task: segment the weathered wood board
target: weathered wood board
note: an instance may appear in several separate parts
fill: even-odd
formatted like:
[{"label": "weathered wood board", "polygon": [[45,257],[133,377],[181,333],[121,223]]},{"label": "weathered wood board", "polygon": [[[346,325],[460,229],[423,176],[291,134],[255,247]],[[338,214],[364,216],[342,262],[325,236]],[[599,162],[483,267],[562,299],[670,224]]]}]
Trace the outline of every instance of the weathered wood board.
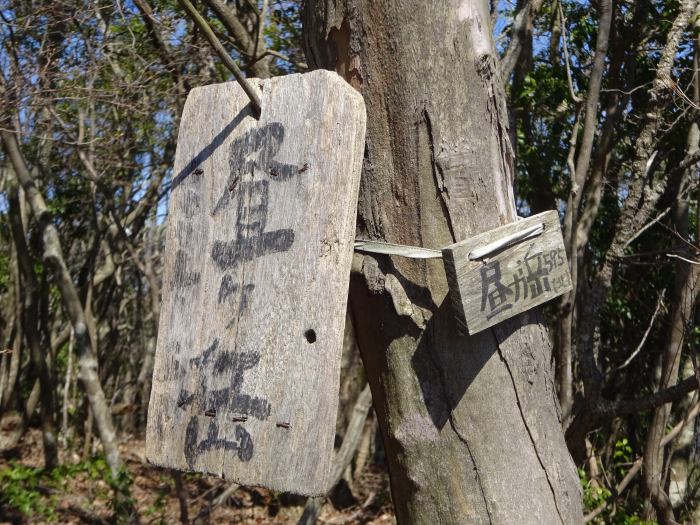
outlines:
[{"label": "weathered wood board", "polygon": [[[570,274],[557,211],[548,211],[498,228],[444,248],[442,252],[453,307],[460,330],[467,334],[476,333],[565,293],[572,289]],[[469,254],[500,239],[531,229],[539,224],[544,226],[542,233],[532,238],[520,241],[476,260],[470,260]]]},{"label": "weathered wood board", "polygon": [[326,493],[333,451],[342,345],[366,119],[363,98],[333,72],[317,71],[253,82],[262,90],[262,113],[257,121],[242,89],[234,82],[197,88],[188,95],[180,126],[168,220],[162,303],[154,375],[147,428],[147,458],[152,463],[171,468],[215,474],[238,483],[309,495]]}]

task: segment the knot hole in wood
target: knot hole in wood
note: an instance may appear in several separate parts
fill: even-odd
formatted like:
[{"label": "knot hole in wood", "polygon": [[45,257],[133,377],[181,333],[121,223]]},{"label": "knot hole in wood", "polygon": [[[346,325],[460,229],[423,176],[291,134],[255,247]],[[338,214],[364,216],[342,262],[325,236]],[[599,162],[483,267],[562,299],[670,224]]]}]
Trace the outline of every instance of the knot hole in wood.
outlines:
[{"label": "knot hole in wood", "polygon": [[306,339],[308,343],[312,344],[316,342],[317,338],[316,332],[312,329],[309,329],[304,332],[304,336]]}]

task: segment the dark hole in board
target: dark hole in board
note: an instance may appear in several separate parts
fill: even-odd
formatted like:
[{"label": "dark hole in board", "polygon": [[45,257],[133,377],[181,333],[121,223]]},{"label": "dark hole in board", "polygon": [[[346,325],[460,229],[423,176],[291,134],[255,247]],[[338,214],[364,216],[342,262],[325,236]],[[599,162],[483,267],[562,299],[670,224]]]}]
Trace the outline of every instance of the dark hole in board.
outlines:
[{"label": "dark hole in board", "polygon": [[306,338],[307,342],[311,344],[316,342],[317,338],[316,333],[313,329],[309,329],[304,332],[304,337]]}]

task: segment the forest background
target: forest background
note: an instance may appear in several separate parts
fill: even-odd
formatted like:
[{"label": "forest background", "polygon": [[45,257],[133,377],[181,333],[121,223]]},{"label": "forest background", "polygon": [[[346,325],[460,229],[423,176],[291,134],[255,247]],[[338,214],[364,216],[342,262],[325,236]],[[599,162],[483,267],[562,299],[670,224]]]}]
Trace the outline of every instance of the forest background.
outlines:
[{"label": "forest background", "polygon": [[[354,443],[335,488],[328,499],[314,500],[243,487],[198,474],[180,474],[147,466],[142,451],[159,317],[164,234],[179,119],[189,89],[231,79],[231,75],[177,2],[166,0],[84,1],[0,0],[0,433],[0,521],[110,522],[315,522],[344,523],[392,523],[393,516],[385,450],[370,404],[360,355],[352,339],[344,350],[336,442]],[[616,1],[520,0],[491,3],[491,21],[508,109],[517,176],[514,185],[519,215],[526,216],[550,209],[559,210],[576,290],[542,309],[552,341],[556,387],[567,444],[578,469],[587,521],[602,523],[665,523],[670,514],[679,522],[700,523],[700,441],[697,433],[700,326],[696,309],[700,288],[699,199],[700,81],[697,68],[700,25],[698,2],[639,0]],[[301,3],[272,0],[204,0],[195,4],[246,75],[262,78],[306,71]]]}]

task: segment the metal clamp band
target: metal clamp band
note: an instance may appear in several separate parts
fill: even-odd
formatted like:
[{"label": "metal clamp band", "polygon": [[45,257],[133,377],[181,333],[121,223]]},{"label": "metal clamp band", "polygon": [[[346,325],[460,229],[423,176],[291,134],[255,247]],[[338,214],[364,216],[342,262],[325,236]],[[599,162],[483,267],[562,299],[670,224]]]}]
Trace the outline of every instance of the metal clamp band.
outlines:
[{"label": "metal clamp band", "polygon": [[[440,250],[375,241],[368,240],[356,239],[354,245],[355,251],[367,253],[374,253],[399,256],[416,259],[425,259],[442,258],[442,254]],[[527,229],[497,240],[490,243],[482,247],[476,248],[469,253],[469,260],[478,260],[507,247],[538,236],[542,234],[544,230],[544,224],[540,223]]]},{"label": "metal clamp band", "polygon": [[476,260],[480,259],[514,244],[536,237],[543,233],[544,229],[544,224],[540,223],[529,228],[492,242],[482,247],[476,248],[469,253],[468,260]]},{"label": "metal clamp band", "polygon": [[388,243],[378,241],[360,240],[355,240],[354,247],[355,251],[361,252],[394,255],[417,259],[423,259],[442,258],[442,253],[438,250]]}]

